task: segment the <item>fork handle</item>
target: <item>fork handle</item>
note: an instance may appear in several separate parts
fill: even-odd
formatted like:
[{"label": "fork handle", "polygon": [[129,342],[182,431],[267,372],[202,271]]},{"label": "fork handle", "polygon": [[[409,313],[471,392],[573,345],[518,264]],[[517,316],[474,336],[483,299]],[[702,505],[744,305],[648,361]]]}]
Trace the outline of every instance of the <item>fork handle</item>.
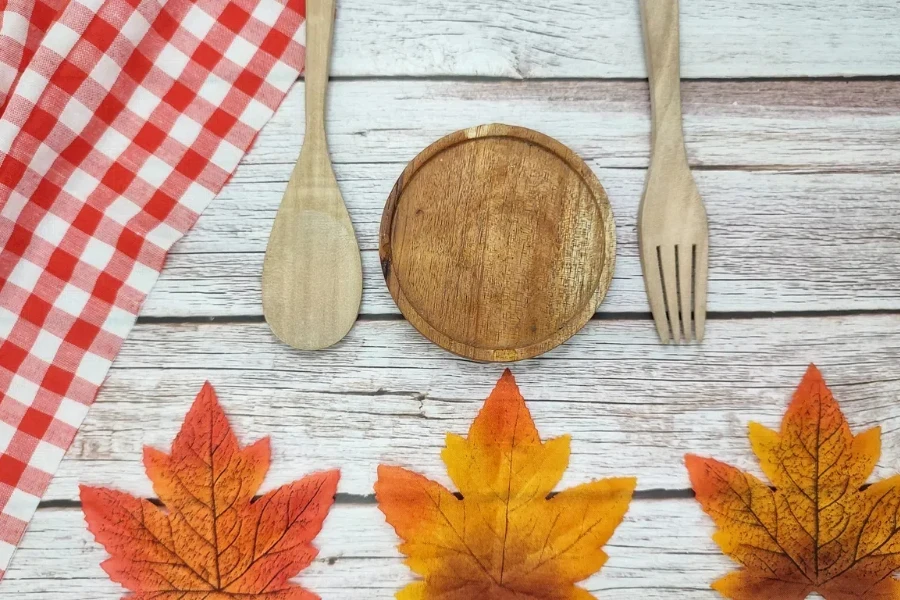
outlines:
[{"label": "fork handle", "polygon": [[651,93],[652,137],[653,159],[682,160],[687,164],[682,123],[682,110],[680,86],[679,0],[640,0],[646,60]]}]

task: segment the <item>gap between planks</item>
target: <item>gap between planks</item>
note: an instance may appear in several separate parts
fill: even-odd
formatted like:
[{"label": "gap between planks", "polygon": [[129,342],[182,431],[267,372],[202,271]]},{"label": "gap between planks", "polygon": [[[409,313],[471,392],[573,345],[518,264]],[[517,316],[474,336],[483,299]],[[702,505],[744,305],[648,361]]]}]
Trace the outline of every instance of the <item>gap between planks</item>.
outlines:
[{"label": "gap between planks", "polygon": [[[695,497],[692,489],[650,489],[646,490],[635,490],[632,501],[653,500],[651,501],[690,499]],[[378,504],[374,495],[365,495],[338,493],[335,497],[335,504],[348,505],[371,505]],[[41,501],[37,510],[64,509],[81,509],[81,502],[77,500],[58,500]],[[156,506],[162,506],[161,501],[157,498],[146,498]],[[457,492],[456,497],[461,497]],[[550,493],[552,497],[556,493]],[[261,496],[256,496],[255,500]]]},{"label": "gap between planks", "polygon": [[[295,473],[340,466],[343,472],[341,492],[365,496],[371,493],[378,464],[399,464],[449,485],[439,454],[447,432],[465,433],[503,367],[460,360],[428,343],[403,321],[360,323],[335,349],[320,353],[297,353],[275,343],[264,324],[139,325],[124,346],[97,401],[47,493],[47,499],[78,500],[78,484],[107,485],[113,481],[145,497],[154,495],[139,461],[143,447],[169,448],[191,399],[205,379],[212,381],[240,439],[250,441],[270,435],[277,450],[270,473],[272,486],[290,480]],[[594,478],[635,474],[641,490],[686,490],[690,485],[681,466],[685,452],[711,456],[755,473],[758,469],[747,440],[747,422],[754,421],[776,428],[792,393],[811,360],[821,367],[855,431],[884,425],[884,459],[877,469],[878,477],[895,474],[888,457],[900,455],[900,414],[896,409],[896,380],[889,374],[900,353],[900,315],[795,319],[732,320],[711,322],[711,336],[703,346],[662,347],[649,321],[593,321],[569,342],[540,358],[512,367],[543,438],[572,434],[573,458],[562,487]],[[140,423],[127,418],[141,413]]]},{"label": "gap between planks", "polygon": [[[812,166],[781,164],[742,165],[734,164],[704,165],[695,163],[690,165],[691,170],[699,172],[736,172],[781,175],[867,175],[875,174],[888,175],[900,173],[900,166],[867,168],[851,167],[818,168]],[[379,162],[373,161],[344,161],[335,161],[336,165],[347,166],[354,165],[393,167],[399,174],[408,163],[392,161]],[[612,171],[634,171],[647,172],[646,167],[619,165],[604,165],[602,169]],[[262,166],[292,166],[296,163],[276,160],[266,160],[265,162],[253,163]],[[287,176],[266,179],[266,183],[279,184],[287,184],[289,179]],[[594,160],[594,157],[581,157],[587,160]]]},{"label": "gap between planks", "polygon": [[[742,320],[788,318],[816,318],[894,315],[900,314],[900,310],[886,309],[858,310],[760,311],[721,311],[707,313],[707,320]],[[160,317],[154,316],[138,317],[137,323],[143,325],[216,324],[252,324],[265,322],[265,318],[261,315],[206,316]],[[639,321],[643,320],[652,321],[652,314],[648,312],[622,312],[596,313],[592,316],[591,321]],[[359,314],[357,322],[382,321],[406,321],[402,314],[392,313]]]},{"label": "gap between planks", "polygon": [[[529,82],[554,83],[585,82],[628,83],[648,82],[648,77],[602,77],[598,76],[584,77],[531,77],[524,79],[505,76],[450,75],[367,75],[363,76],[331,75],[328,81],[353,82],[380,81],[413,82],[417,81],[432,82],[520,83],[525,84]],[[900,81],[900,75],[859,75],[837,76],[787,76],[729,77],[725,78],[705,77],[688,77],[681,75],[682,82],[711,83],[741,83],[814,82],[893,82]],[[294,83],[304,82],[304,77],[301,73]]]}]

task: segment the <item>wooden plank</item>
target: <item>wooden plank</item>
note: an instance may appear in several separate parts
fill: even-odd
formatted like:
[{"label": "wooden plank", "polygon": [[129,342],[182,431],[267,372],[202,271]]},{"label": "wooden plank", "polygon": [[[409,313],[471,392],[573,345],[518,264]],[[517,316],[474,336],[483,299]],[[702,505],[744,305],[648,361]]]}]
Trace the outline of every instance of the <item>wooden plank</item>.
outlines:
[{"label": "wooden plank", "polygon": [[[711,216],[713,252],[710,306],[713,311],[855,310],[899,308],[900,302],[900,240],[893,215],[900,164],[900,124],[894,109],[900,102],[900,82],[695,82],[684,85],[688,144],[695,167],[714,170],[696,173]],[[338,176],[362,245],[365,276],[364,314],[397,312],[385,289],[375,255],[377,231],[384,202],[404,163],[441,134],[482,121],[511,121],[549,133],[585,156],[608,190],[619,225],[620,250],[616,282],[601,310],[611,312],[647,311],[637,256],[633,226],[645,173],[617,168],[645,169],[650,144],[647,85],[636,82],[452,82],[448,81],[337,81],[332,86],[329,130]],[[295,88],[229,183],[194,229],[175,249],[143,314],[147,316],[237,316],[261,314],[259,287],[261,259],[276,210],[303,138],[298,122],[303,99],[302,85]],[[733,172],[744,168],[766,172]]]},{"label": "wooden plank", "polygon": [[[271,434],[276,454],[269,481],[280,484],[310,470],[339,467],[343,470],[341,493],[371,495],[377,463],[410,466],[440,481],[448,482],[439,455],[447,432],[465,433],[504,367],[459,360],[425,340],[404,321],[363,321],[333,350],[302,354],[275,342],[265,323],[138,325],[128,339],[79,435],[50,487],[46,499],[76,500],[78,483],[115,484],[146,496],[153,493],[140,465],[143,445],[167,450],[203,380],[211,379],[244,444]],[[686,489],[689,483],[681,461],[687,451],[712,456],[758,472],[747,438],[747,425],[752,419],[777,428],[791,394],[811,360],[817,363],[833,386],[855,431],[881,424],[884,430],[884,454],[876,476],[893,475],[900,452],[900,410],[896,403],[896,366],[900,360],[900,315],[876,316],[713,320],[709,324],[707,340],[703,346],[669,347],[660,345],[650,320],[593,321],[569,342],[540,358],[512,365],[543,437],[572,434],[573,461],[562,485],[613,475],[637,475],[640,489]]]},{"label": "wooden plank", "polygon": [[[598,168],[647,166],[650,147],[649,91],[645,81],[453,81],[369,79],[331,82],[327,126],[330,151],[335,163],[406,163],[429,144],[455,130],[493,122],[530,127],[560,140]],[[686,143],[692,165],[706,167],[744,167],[810,170],[897,171],[900,166],[900,124],[895,111],[900,102],[900,81],[878,80],[874,81],[702,81],[683,83]],[[271,163],[285,165],[280,176],[286,180],[302,146],[304,85],[295,85],[246,158],[237,176],[255,177],[248,164]],[[402,167],[384,167],[385,173],[396,179]]]},{"label": "wooden plank", "polygon": [[[900,309],[900,222],[895,218],[897,198],[900,194],[900,174],[790,174],[769,172],[699,171],[695,173],[710,216],[712,254],[710,273],[709,310],[718,312]],[[252,175],[237,177],[201,218],[195,230],[175,247],[142,315],[158,317],[261,315],[260,283],[263,253],[284,186],[275,167],[258,165]],[[364,279],[363,314],[398,314],[383,280],[377,254],[377,238],[383,205],[400,165],[338,165],[338,171],[362,249]],[[643,170],[596,169],[610,197],[618,227],[618,257],[613,284],[600,313],[649,312],[638,257],[635,221],[645,175]]]},{"label": "wooden plank", "polygon": [[[496,0],[466,0],[452,4],[435,0],[384,0],[375,7],[367,0],[341,0],[337,22],[333,73],[339,75],[471,75],[522,78],[545,77],[642,77],[644,70],[637,2],[597,2],[590,0],[523,0],[513,3]],[[717,0],[693,0],[682,4],[683,63],[685,77],[730,77],[856,75],[883,75],[900,73],[900,46],[897,42],[897,4],[892,0],[761,0],[754,2],[723,3]]]},{"label": "wooden plank", "polygon": [[[711,582],[732,568],[730,561],[718,552],[710,537],[712,526],[693,500],[634,501],[624,521],[605,548],[611,558],[599,573],[586,582],[583,586],[604,600],[631,600],[636,592],[648,600],[667,600],[673,597],[686,600],[714,600],[718,596],[708,587]],[[395,548],[397,539],[375,505],[335,505],[317,541],[321,551],[319,557],[301,576],[300,582],[327,600],[390,600],[412,577]],[[29,600],[119,600],[123,589],[110,581],[98,566],[107,556],[86,530],[80,510],[74,508],[39,510],[2,584],[4,594]]]}]

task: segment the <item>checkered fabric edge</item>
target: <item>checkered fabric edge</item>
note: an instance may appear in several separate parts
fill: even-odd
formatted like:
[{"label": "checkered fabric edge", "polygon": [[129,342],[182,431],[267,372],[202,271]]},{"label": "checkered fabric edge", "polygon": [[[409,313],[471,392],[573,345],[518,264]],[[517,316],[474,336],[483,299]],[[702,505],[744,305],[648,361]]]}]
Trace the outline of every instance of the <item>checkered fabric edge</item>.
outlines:
[{"label": "checkered fabric edge", "polygon": [[305,0],[9,0],[0,20],[0,369],[0,580],[14,551],[156,279],[170,247],[190,229],[209,202],[219,192],[303,68]]}]

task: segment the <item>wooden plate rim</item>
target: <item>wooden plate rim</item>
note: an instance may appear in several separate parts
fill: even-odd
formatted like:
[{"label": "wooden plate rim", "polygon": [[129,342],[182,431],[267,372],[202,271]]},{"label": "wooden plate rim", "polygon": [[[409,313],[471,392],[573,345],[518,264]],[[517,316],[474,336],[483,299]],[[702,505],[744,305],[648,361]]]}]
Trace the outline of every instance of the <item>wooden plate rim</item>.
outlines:
[{"label": "wooden plate rim", "polygon": [[[575,152],[557,140],[534,130],[523,127],[500,124],[488,124],[457,131],[434,142],[412,159],[400,175],[386,201],[379,232],[379,256],[382,270],[389,292],[403,315],[424,336],[441,347],[464,358],[485,362],[511,362],[534,357],[552,349],[566,341],[586,325],[607,293],[612,281],[616,255],[616,241],[614,216],[605,190],[591,169]],[[571,317],[550,335],[541,340],[520,348],[494,349],[475,346],[458,341],[438,330],[422,317],[403,292],[402,286],[392,267],[392,241],[394,218],[402,194],[417,173],[437,155],[458,144],[477,139],[488,139],[493,137],[511,137],[541,146],[554,154],[581,177],[592,193],[602,222],[604,245],[601,271],[595,291],[579,310],[574,311]]]}]

